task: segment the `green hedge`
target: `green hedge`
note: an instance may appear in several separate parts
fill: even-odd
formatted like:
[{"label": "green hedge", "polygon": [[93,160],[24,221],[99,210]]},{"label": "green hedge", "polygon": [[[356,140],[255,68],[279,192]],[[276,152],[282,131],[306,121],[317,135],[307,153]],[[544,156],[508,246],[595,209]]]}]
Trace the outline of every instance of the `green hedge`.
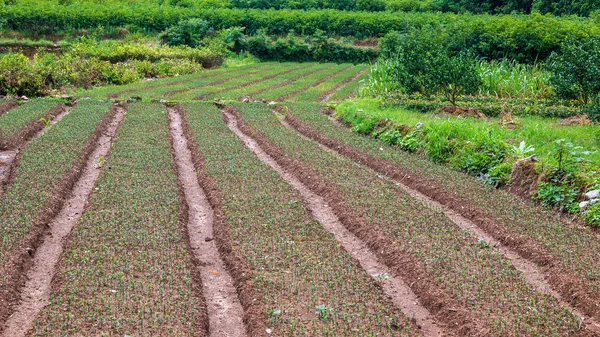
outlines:
[{"label": "green hedge", "polygon": [[536,14],[528,15],[503,15],[499,16],[443,13],[431,13],[351,12],[332,10],[274,10],[214,8],[189,8],[143,4],[123,4],[111,3],[106,5],[93,3],[77,4],[62,6],[46,0],[9,5],[1,16],[7,20],[7,28],[32,31],[44,34],[93,28],[98,26],[111,27],[131,26],[148,31],[162,31],[184,19],[195,17],[206,20],[217,30],[238,26],[246,27],[245,34],[252,34],[263,28],[267,34],[286,34],[292,30],[305,35],[313,34],[319,29],[330,35],[365,37],[380,37],[391,31],[404,31],[408,27],[431,27],[447,33],[457,47],[475,47],[482,56],[493,58],[508,56],[521,60],[543,59],[556,49],[566,37],[600,36],[600,27],[589,18],[563,17]]}]

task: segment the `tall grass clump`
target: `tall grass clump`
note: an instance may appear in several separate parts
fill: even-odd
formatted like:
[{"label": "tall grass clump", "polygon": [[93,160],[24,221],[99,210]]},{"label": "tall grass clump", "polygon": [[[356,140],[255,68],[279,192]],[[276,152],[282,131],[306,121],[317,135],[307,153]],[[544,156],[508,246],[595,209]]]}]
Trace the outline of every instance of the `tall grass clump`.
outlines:
[{"label": "tall grass clump", "polygon": [[549,98],[552,94],[552,90],[550,82],[551,74],[538,63],[530,65],[526,64],[521,64],[514,61],[505,59],[500,61],[493,61],[479,60],[477,63],[477,70],[484,84],[478,93],[483,96],[492,96],[498,98]]}]

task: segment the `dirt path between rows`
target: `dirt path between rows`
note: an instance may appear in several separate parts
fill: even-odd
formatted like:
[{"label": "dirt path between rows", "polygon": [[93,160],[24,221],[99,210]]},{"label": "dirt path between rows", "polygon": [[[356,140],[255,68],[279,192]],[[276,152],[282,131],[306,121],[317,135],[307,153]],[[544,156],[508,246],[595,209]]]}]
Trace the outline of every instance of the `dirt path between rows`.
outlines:
[{"label": "dirt path between rows", "polygon": [[0,105],[0,116],[1,116],[5,113],[17,107],[18,106],[18,102],[14,100],[10,100],[10,101],[3,103],[5,104]]},{"label": "dirt path between rows", "polygon": [[213,95],[217,95],[221,93],[235,90],[246,87],[265,81],[272,79],[279,76],[282,76],[297,70],[297,67],[292,69],[286,70],[278,73],[247,82],[233,88],[226,88],[213,92],[194,98],[194,100],[206,100],[209,96]]},{"label": "dirt path between rows", "polygon": [[14,175],[20,159],[19,154],[26,144],[32,139],[40,137],[46,132],[60,121],[65,116],[69,113],[70,108],[60,103],[42,117],[50,121],[47,126],[42,120],[36,120],[31,122],[12,139],[6,140],[2,140],[0,146],[9,150],[0,151],[0,195],[1,197],[10,184],[14,179]]},{"label": "dirt path between rows", "polygon": [[168,108],[170,133],[171,133],[176,166],[188,207],[188,216],[187,227],[191,251],[197,261],[203,283],[202,292],[207,308],[209,332],[208,336],[215,337],[225,336],[234,337],[247,335],[243,321],[244,311],[237,294],[233,279],[229,274],[220,256],[213,234],[214,212],[205,194],[200,185],[186,137],[183,130],[181,116],[174,108]]},{"label": "dirt path between rows", "polygon": [[[546,265],[539,265],[517,250],[518,246],[505,244],[502,239],[495,236],[498,232],[487,229],[480,224],[485,223],[489,224],[493,222],[478,215],[474,221],[472,216],[464,215],[456,209],[457,205],[448,205],[444,200],[440,200],[439,196],[450,195],[445,191],[431,191],[433,183],[411,172],[406,172],[393,163],[360,152],[336,140],[332,139],[305,125],[291,114],[287,114],[284,123],[302,135],[317,142],[323,147],[353,160],[364,168],[378,172],[381,179],[389,179],[411,196],[421,201],[429,207],[443,211],[453,222],[463,230],[474,234],[496,248],[503,256],[512,262],[515,269],[522,273],[529,284],[539,292],[555,297],[563,307],[581,318],[585,329],[595,335],[600,335],[600,325],[593,317],[563,298],[562,294],[553,289],[551,272]],[[458,204],[461,210],[468,211],[464,206]],[[422,191],[423,186],[430,186],[426,191]]]},{"label": "dirt path between rows", "polygon": [[325,67],[327,68],[319,68],[303,74],[294,77],[290,79],[280,83],[274,86],[250,93],[239,98],[241,99],[246,96],[246,97],[255,98],[255,96],[259,95],[267,91],[275,90],[276,89],[289,85],[289,84],[316,73],[322,71],[329,69],[329,67]]},{"label": "dirt path between rows", "polygon": [[328,102],[333,95],[344,87],[349,83],[355,80],[360,76],[367,71],[367,69],[363,69],[358,72],[351,77],[343,81],[335,87],[335,88],[320,95],[318,99],[319,102],[324,103]]},{"label": "dirt path between rows", "polygon": [[256,141],[247,135],[238,128],[236,117],[226,108],[223,112],[228,127],[262,162],[269,166],[281,176],[286,182],[294,187],[301,195],[314,218],[333,234],[336,239],[347,252],[356,259],[364,270],[380,284],[385,295],[409,317],[413,319],[420,328],[422,333],[426,336],[443,336],[448,334],[436,322],[430,313],[420,302],[418,298],[411,289],[401,278],[394,276],[392,270],[382,263],[366,244],[348,230],[343,224],[324,198],[315,193],[292,174],[285,169],[272,157],[264,151]]},{"label": "dirt path between rows", "polygon": [[[357,162],[360,168],[369,172],[384,180],[391,182],[415,199],[419,200],[426,206],[434,210],[441,211],[454,223],[465,232],[468,232],[484,241],[499,252],[505,258],[511,261],[516,270],[522,273],[527,283],[531,285],[538,292],[549,295],[557,299],[561,306],[569,310],[586,322],[590,331],[600,333],[600,327],[595,321],[567,303],[562,298],[557,292],[553,290],[547,281],[543,271],[535,264],[530,261],[523,258],[517,253],[504,245],[483,230],[470,220],[465,217],[423,194],[389,177],[381,175],[364,164]],[[317,143],[321,148],[334,154],[339,156],[343,155],[333,149],[321,143]],[[284,117],[278,119],[288,129],[295,130],[287,121]],[[313,141],[315,140],[299,133],[304,138]]]},{"label": "dirt path between rows", "polygon": [[309,89],[317,86],[323,83],[337,75],[351,68],[353,66],[348,66],[333,73],[301,89],[291,92],[280,97],[275,100],[278,102],[282,102],[295,96],[301,92],[305,91]]},{"label": "dirt path between rows", "polygon": [[4,326],[2,337],[24,337],[32,327],[36,318],[49,301],[51,293],[51,285],[55,272],[55,268],[64,250],[67,239],[83,214],[87,201],[93,190],[102,168],[98,165],[100,158],[104,158],[108,155],[118,128],[124,116],[125,109],[119,107],[107,128],[96,142],[96,147],[88,158],[82,173],[73,188],[68,199],[58,214],[48,224],[49,228],[44,237],[33,258],[33,264],[27,273],[27,280],[21,292],[21,299],[13,314],[9,318]]}]

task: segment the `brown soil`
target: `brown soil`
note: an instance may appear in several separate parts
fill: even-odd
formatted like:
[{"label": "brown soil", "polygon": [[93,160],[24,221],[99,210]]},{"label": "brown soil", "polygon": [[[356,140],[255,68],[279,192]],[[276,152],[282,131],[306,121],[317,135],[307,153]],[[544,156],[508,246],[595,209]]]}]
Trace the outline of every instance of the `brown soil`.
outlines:
[{"label": "brown soil", "polygon": [[191,152],[184,134],[180,115],[175,108],[169,108],[168,113],[172,150],[178,173],[179,183],[188,212],[187,217],[187,237],[190,251],[196,261],[196,266],[200,272],[202,283],[201,287],[206,306],[208,318],[208,336],[246,336],[245,327],[243,321],[243,309],[238,297],[232,278],[229,274],[221,258],[216,244],[213,238],[213,231],[214,213],[204,192],[200,187]]},{"label": "brown soil", "polygon": [[267,91],[274,90],[288,85],[291,83],[296,81],[300,79],[311,75],[320,71],[326,70],[322,68],[319,68],[292,78],[269,88],[264,89],[251,93],[250,93],[245,96],[251,98],[257,96]]},{"label": "brown soil", "polygon": [[3,103],[5,104],[0,105],[0,116],[12,109],[16,108],[18,106],[18,102],[13,100],[10,100],[10,101]]},{"label": "brown soil", "polygon": [[83,214],[86,203],[94,188],[101,171],[97,164],[100,159],[107,156],[111,148],[113,139],[124,116],[124,109],[117,110],[105,131],[100,136],[95,143],[95,148],[89,156],[81,174],[70,193],[69,199],[65,202],[64,206],[48,225],[49,228],[42,239],[43,243],[39,246],[31,262],[31,267],[27,273],[27,280],[22,290],[19,304],[4,326],[3,337],[18,337],[25,336],[34,323],[41,310],[47,305],[51,294],[51,285],[57,263],[62,255],[67,239]]},{"label": "brown soil", "polygon": [[[45,120],[51,120],[47,127],[41,120],[35,120],[30,123],[13,138],[4,140],[0,138],[0,150],[4,148],[11,149],[6,151],[0,151],[0,193],[0,197],[15,178],[15,173],[20,161],[20,152],[29,140],[33,138],[40,137],[44,132],[52,127],[57,123],[69,112],[69,107],[60,103],[44,115]],[[4,156],[4,160],[1,159]]]},{"label": "brown soil", "polygon": [[347,79],[343,81],[334,88],[328,91],[323,93],[319,96],[318,101],[323,103],[328,102],[331,97],[338,91],[344,87],[349,83],[355,80],[364,73],[365,73],[367,69],[363,69],[355,74],[350,78]]},{"label": "brown soil", "polygon": [[444,206],[445,209],[454,211],[470,221],[504,246],[511,249],[523,259],[527,260],[536,265],[543,271],[547,282],[562,298],[566,302],[586,316],[582,326],[590,331],[597,332],[598,325],[593,321],[598,319],[600,315],[600,309],[597,305],[600,301],[600,295],[591,289],[569,270],[560,264],[560,260],[548,252],[544,247],[520,234],[511,232],[502,224],[494,218],[490,217],[475,205],[459,197],[451,191],[423,176],[391,161],[371,156],[361,152],[336,140],[332,139],[305,125],[289,113],[285,118],[293,128],[302,134],[384,175],[419,192]]},{"label": "brown soil", "polygon": [[523,159],[516,162],[513,167],[511,172],[510,181],[506,188],[510,192],[516,195],[526,198],[531,198],[539,181],[540,176],[535,167],[535,162],[527,159]]},{"label": "brown soil", "polygon": [[[40,119],[38,120],[34,120],[32,121],[15,135],[14,137],[6,139],[0,138],[0,149],[20,149],[24,144],[43,130],[46,126],[45,122]],[[57,105],[48,112],[42,117],[47,120],[52,121],[58,116],[68,110],[68,107],[62,103],[58,103]]]},{"label": "brown soil", "polygon": [[282,102],[290,98],[295,96],[301,92],[305,91],[309,89],[317,86],[323,83],[337,75],[351,68],[353,66],[348,66],[333,73],[304,88],[297,90],[282,96],[276,99],[276,101],[281,102]]},{"label": "brown soil", "polygon": [[87,141],[71,169],[63,178],[53,192],[50,200],[38,214],[29,233],[25,237],[22,245],[9,254],[6,271],[10,271],[5,290],[0,288],[0,321],[4,323],[14,310],[19,302],[20,298],[20,291],[25,285],[27,275],[33,266],[37,248],[41,245],[45,235],[48,231],[50,222],[56,217],[63,208],[68,197],[82,174],[84,169],[98,142],[110,126],[116,115],[123,107],[115,104],[103,119]]},{"label": "brown soil", "polygon": [[[247,136],[238,128],[236,119],[224,109],[228,126],[261,161],[268,165],[279,174],[286,182],[294,187],[303,197],[306,206],[311,212],[314,218],[328,230],[348,253],[355,258],[364,270],[378,281],[385,295],[408,316],[412,318],[425,336],[440,336],[447,335],[436,323],[428,310],[421,305],[418,298],[403,280],[392,273],[391,269],[381,262],[366,244],[346,229],[324,198],[316,194],[294,176],[278,164],[273,158],[263,151],[253,139]],[[393,276],[388,279],[379,280],[375,275],[385,275]]]},{"label": "brown soil", "polygon": [[[187,141],[198,177],[198,182],[202,190],[203,190],[214,213],[213,228],[214,239],[221,257],[229,274],[232,278],[238,295],[239,300],[243,308],[243,321],[249,336],[264,336],[269,325],[265,307],[259,294],[254,287],[252,277],[252,272],[249,266],[233,248],[234,244],[230,234],[228,224],[222,208],[222,202],[219,189],[205,171],[205,167],[204,160],[197,144],[194,140],[194,135],[185,118],[185,111],[179,107],[179,112],[182,117],[182,125],[184,134]],[[273,335],[277,335],[274,331]]]},{"label": "brown soil", "polygon": [[467,310],[466,305],[455,300],[448,291],[433,280],[423,264],[416,258],[401,249],[389,238],[354,214],[342,197],[336,187],[320,178],[317,174],[302,163],[286,155],[263,135],[244,122],[240,113],[235,107],[229,107],[226,112],[234,116],[241,131],[250,138],[254,139],[263,150],[288,172],[293,172],[296,178],[317,195],[321,196],[332,209],[335,215],[348,230],[366,244],[371,251],[375,252],[380,261],[389,267],[394,275],[403,279],[419,299],[421,303],[445,329],[446,333],[464,336],[483,336],[488,334],[487,330],[483,328],[477,316]]},{"label": "brown soil", "polygon": [[[296,70],[297,69],[291,69],[271,75],[255,80],[248,82],[233,88],[227,88],[214,92],[209,93],[198,97],[194,98],[194,100],[206,100],[209,96],[213,95],[217,95],[224,92],[235,90],[241,88],[247,87],[261,82],[269,80],[273,78],[287,74]],[[244,74],[245,77],[248,74]]]},{"label": "brown soil", "polygon": [[557,124],[561,126],[578,125],[583,125],[581,126],[589,125],[593,124],[593,121],[585,114],[579,114],[581,115],[572,116],[561,120],[561,121]]},{"label": "brown soil", "polygon": [[448,106],[447,106],[437,110],[438,113],[444,114],[448,114],[456,116],[465,116],[481,118],[486,118],[484,114],[479,111],[479,109],[475,108],[463,108]]}]

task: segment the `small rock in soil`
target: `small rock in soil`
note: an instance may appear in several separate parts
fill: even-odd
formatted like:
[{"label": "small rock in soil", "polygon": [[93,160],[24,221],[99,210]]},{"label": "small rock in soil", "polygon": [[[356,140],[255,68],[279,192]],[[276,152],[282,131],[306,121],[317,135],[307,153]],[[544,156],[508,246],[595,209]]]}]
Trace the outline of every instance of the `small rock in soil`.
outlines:
[{"label": "small rock in soil", "polygon": [[593,199],[589,201],[589,205],[591,206],[597,204],[599,201],[600,203],[600,199]]},{"label": "small rock in soil", "polygon": [[595,199],[597,199],[600,195],[600,189],[596,189],[598,190],[593,190],[586,193],[585,195],[588,200]]},{"label": "small rock in soil", "polygon": [[580,203],[579,202],[579,206],[580,210],[584,210],[585,209],[590,205],[590,201],[584,201]]}]

